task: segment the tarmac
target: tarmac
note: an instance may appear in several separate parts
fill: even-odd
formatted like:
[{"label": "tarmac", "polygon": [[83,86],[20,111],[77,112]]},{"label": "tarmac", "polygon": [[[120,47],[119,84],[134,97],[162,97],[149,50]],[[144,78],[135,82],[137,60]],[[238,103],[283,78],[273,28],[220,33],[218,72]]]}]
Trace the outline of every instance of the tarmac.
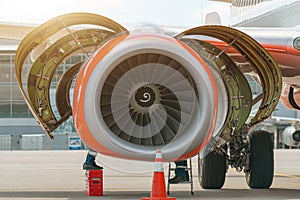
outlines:
[{"label": "tarmac", "polygon": [[[142,198],[150,196],[154,163],[148,162],[131,161],[113,158],[101,155],[97,155],[97,162],[104,167],[104,196],[96,197],[86,196],[85,189],[85,171],[81,168],[87,152],[83,150],[70,151],[0,151],[0,200],[14,199],[21,200],[29,199],[40,200],[70,200],[74,199],[129,200],[138,200]],[[194,199],[278,199],[292,200],[300,199],[300,150],[295,150],[275,150],[275,175],[273,183],[270,189],[249,189],[243,173],[237,173],[234,169],[229,169],[227,175],[224,187],[220,190],[207,190],[201,189],[198,179],[198,161],[197,157],[192,159],[194,188],[195,193],[191,196],[189,184],[181,184],[171,185],[170,193],[169,197],[175,197],[179,200]],[[168,163],[165,163],[165,179],[167,182]]]}]

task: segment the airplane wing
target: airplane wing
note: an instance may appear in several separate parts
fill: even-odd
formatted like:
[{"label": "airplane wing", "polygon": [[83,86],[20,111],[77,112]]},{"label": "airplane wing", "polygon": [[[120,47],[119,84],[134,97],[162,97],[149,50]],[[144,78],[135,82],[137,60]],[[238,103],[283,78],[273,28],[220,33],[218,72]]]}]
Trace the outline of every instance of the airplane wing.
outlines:
[{"label": "airplane wing", "polygon": [[[186,30],[172,37],[164,35],[144,33],[132,33],[116,22],[103,16],[89,13],[71,13],[54,18],[32,30],[20,43],[15,59],[16,75],[23,96],[33,114],[48,135],[67,119],[72,115],[76,130],[83,141],[90,147],[103,154],[128,159],[154,161],[156,149],[161,148],[165,162],[186,159],[200,152],[211,160],[203,160],[203,165],[210,168],[203,176],[212,177],[218,184],[201,181],[203,188],[219,188],[223,185],[217,176],[220,170],[213,166],[228,166],[224,161],[239,171],[245,171],[248,184],[251,188],[269,188],[273,179],[273,147],[270,135],[263,131],[250,132],[251,127],[270,117],[276,106],[282,93],[282,80],[293,88],[299,84],[293,81],[298,75],[297,60],[299,55],[297,34],[287,34],[282,36],[276,32],[273,37],[260,35],[263,30],[245,31],[223,26],[201,26]],[[51,83],[60,63],[76,54],[84,55],[84,60],[75,64],[59,76],[60,80],[56,88],[56,108],[51,106],[50,97]],[[253,99],[250,86],[245,76],[246,72],[252,74],[260,82],[263,92]],[[259,103],[259,108],[255,116],[248,120],[252,107]],[[297,104],[294,92],[287,98]],[[29,55],[39,48],[33,59]],[[72,99],[70,97],[72,83],[74,85]],[[57,109],[60,116],[55,115],[53,109]],[[93,25],[89,28],[82,28],[87,24]],[[293,63],[285,59],[295,59]],[[80,27],[72,31],[73,26]],[[291,71],[286,73],[285,68]],[[210,162],[220,163],[215,165]]]}]

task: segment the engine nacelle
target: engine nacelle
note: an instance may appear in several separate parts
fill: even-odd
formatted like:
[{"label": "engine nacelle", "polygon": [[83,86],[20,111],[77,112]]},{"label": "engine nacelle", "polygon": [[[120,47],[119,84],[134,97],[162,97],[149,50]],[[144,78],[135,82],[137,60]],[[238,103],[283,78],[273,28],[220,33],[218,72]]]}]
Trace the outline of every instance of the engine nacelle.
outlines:
[{"label": "engine nacelle", "polygon": [[129,159],[148,160],[153,161],[156,149],[161,147],[165,161],[177,160],[179,158],[185,158],[195,155],[207,144],[213,133],[217,116],[218,98],[216,84],[212,74],[201,58],[188,46],[173,38],[165,36],[135,34],[137,35],[125,35],[114,38],[97,50],[84,65],[77,78],[74,91],[73,108],[75,126],[80,136],[88,146],[104,154]]},{"label": "engine nacelle", "polygon": [[286,144],[288,146],[299,146],[300,144],[300,129],[296,129],[296,127],[294,126],[290,126],[286,128],[285,128],[283,132],[282,138],[285,145]]}]

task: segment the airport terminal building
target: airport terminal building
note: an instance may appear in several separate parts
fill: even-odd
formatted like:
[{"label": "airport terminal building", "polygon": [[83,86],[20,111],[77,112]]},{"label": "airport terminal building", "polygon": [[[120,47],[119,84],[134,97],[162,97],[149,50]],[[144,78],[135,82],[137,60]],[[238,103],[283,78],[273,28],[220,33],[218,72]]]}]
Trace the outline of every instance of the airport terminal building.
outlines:
[{"label": "airport terminal building", "polygon": [[[14,40],[0,39],[0,150],[11,150],[28,149],[32,148],[25,144],[27,142],[31,143],[33,149],[68,149],[68,144],[70,136],[77,135],[71,121],[71,119],[59,127],[55,132],[55,140],[51,141],[46,135],[33,116],[23,98],[17,83],[15,72],[14,62],[16,50],[20,41]],[[82,56],[78,55],[70,58],[63,62],[58,69],[53,79],[52,87],[55,87],[61,75],[71,66],[75,63],[82,60]]]}]

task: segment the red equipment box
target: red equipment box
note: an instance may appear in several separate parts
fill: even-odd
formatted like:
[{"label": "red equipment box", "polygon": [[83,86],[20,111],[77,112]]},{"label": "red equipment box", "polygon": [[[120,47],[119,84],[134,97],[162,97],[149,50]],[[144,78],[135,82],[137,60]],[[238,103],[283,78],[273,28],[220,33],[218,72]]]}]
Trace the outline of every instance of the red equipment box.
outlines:
[{"label": "red equipment box", "polygon": [[85,175],[86,179],[86,195],[91,196],[103,196],[103,171],[101,170],[87,170]]}]

